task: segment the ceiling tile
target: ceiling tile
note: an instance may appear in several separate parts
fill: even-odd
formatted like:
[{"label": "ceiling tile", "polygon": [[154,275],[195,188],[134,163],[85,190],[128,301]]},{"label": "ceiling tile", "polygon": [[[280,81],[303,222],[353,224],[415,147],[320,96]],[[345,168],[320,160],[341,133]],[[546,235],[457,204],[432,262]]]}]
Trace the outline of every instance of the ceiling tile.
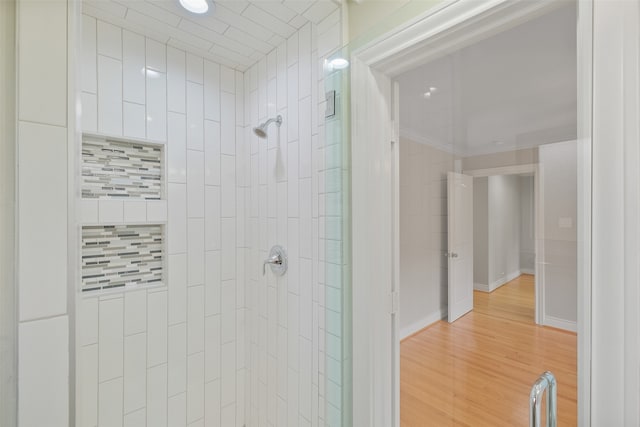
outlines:
[{"label": "ceiling tile", "polygon": [[179,28],[194,35],[205,39],[214,43],[214,44],[221,45],[244,56],[248,56],[256,50],[253,47],[240,43],[224,35],[221,35],[207,29],[189,21],[184,20],[180,23]]},{"label": "ceiling tile", "polygon": [[297,29],[299,29],[303,27],[303,26],[309,21],[301,15],[296,15],[289,23],[289,24]]},{"label": "ceiling tile", "polygon": [[166,10],[151,3],[143,1],[129,1],[119,0],[117,3],[129,8],[149,17],[174,27],[177,26],[181,18],[177,15]]},{"label": "ceiling tile", "polygon": [[253,47],[264,54],[266,54],[271,51],[275,47],[267,43],[254,37],[234,27],[230,27],[225,34],[228,37],[234,40],[243,44],[248,45]]},{"label": "ceiling tile", "polygon": [[294,11],[298,14],[302,14],[315,2],[312,0],[284,0],[283,5]]},{"label": "ceiling tile", "polygon": [[210,13],[199,15],[193,14],[182,8],[177,0],[83,0],[83,13],[160,42],[200,55],[209,60],[243,71],[283,42],[310,21],[317,22],[332,14],[339,20],[339,7],[329,0],[232,0],[215,0],[215,6]]},{"label": "ceiling tile", "polygon": [[243,12],[249,4],[249,1],[239,0],[216,0],[213,2],[217,5],[220,4],[238,14],[242,14]]},{"label": "ceiling tile", "polygon": [[178,16],[184,20],[188,20],[196,23],[204,27],[222,34],[229,26],[229,24],[223,22],[216,18],[215,11],[211,14],[208,13],[203,15],[199,15],[188,12],[179,5],[178,1],[174,0],[146,0],[161,8]]},{"label": "ceiling tile", "polygon": [[260,0],[253,3],[253,5],[274,16],[285,22],[288,22],[292,19],[299,15],[296,12],[284,6],[281,1],[274,1],[268,0],[264,1]]},{"label": "ceiling tile", "polygon": [[128,9],[126,20],[146,27],[157,32],[165,32],[172,38],[177,39],[183,42],[199,49],[208,50],[212,45],[212,43],[201,38],[197,37],[177,28],[169,26],[131,9]]},{"label": "ceiling tile", "polygon": [[127,7],[117,3],[111,1],[91,0],[85,0],[82,5],[88,5],[94,7],[115,17],[124,18],[126,15]]},{"label": "ceiling tile", "polygon": [[243,16],[263,26],[265,26],[275,33],[283,37],[287,38],[297,30],[288,24],[265,11],[254,6],[250,5],[243,13]]},{"label": "ceiling tile", "polygon": [[216,16],[221,20],[229,24],[231,28],[235,28],[261,40],[267,40],[274,34],[273,32],[251,20],[244,17],[222,6],[216,7]]},{"label": "ceiling tile", "polygon": [[310,21],[316,24],[321,21],[335,10],[337,9],[337,5],[329,0],[318,0],[306,11],[303,14],[304,17]]}]

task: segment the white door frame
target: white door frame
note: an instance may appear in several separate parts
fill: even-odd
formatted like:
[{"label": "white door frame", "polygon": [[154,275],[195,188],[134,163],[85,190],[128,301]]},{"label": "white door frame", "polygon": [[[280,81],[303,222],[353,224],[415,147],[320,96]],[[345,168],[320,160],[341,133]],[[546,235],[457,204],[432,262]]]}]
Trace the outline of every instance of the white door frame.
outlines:
[{"label": "white door frame", "polygon": [[[530,1],[489,0],[465,1],[461,0],[448,0],[351,53],[353,65],[392,77],[416,66],[519,24],[554,8],[564,3],[550,0]],[[581,0],[579,4],[578,35],[578,105],[579,137],[583,142],[579,162],[579,195],[580,212],[578,277],[581,284],[578,288],[578,424],[585,427],[591,424],[591,276],[591,153],[592,115],[591,79],[593,66],[591,45],[593,36],[591,19],[593,7],[592,0]],[[379,232],[367,218],[371,208],[388,212],[390,230],[393,226],[393,203],[384,205],[390,198],[368,199],[360,210],[355,194],[376,194],[372,187],[379,180],[371,181],[367,175],[368,169],[360,165],[359,155],[367,151],[371,141],[363,138],[370,123],[352,120],[352,187],[353,200],[352,223],[361,225],[353,228],[353,279],[354,303],[356,292],[366,297],[354,304],[353,357],[368,355],[369,348],[362,347],[354,340],[359,333],[371,335],[364,328],[378,320],[372,312],[380,304],[378,300],[395,295],[392,283],[379,282],[373,286],[367,277],[390,276],[388,271],[397,271],[393,266],[395,256],[389,256],[389,248],[370,247],[371,237]],[[373,356],[368,356],[372,378],[364,383],[359,383],[354,376],[353,391],[354,396],[382,396],[390,392],[384,388],[391,386],[392,397],[387,413],[393,414],[392,419],[382,420],[371,419],[375,403],[360,405],[353,408],[354,425],[399,427],[399,380],[395,377],[399,371],[399,359],[393,360],[394,366],[388,366]],[[366,154],[367,164],[389,165],[393,160],[391,150],[377,150],[375,154]],[[352,108],[367,97],[366,87],[352,83]],[[394,184],[393,192],[399,191],[397,169],[392,179],[392,168],[383,168],[375,173],[389,174],[387,182]],[[388,338],[388,343],[380,347],[392,352],[398,347],[398,330]],[[368,310],[355,310],[356,306],[368,305],[368,299],[374,302]],[[356,256],[355,248],[365,248],[368,253]],[[379,265],[379,259],[388,259],[390,265]],[[394,377],[389,385],[387,377],[389,373]]]},{"label": "white door frame", "polygon": [[544,259],[543,251],[543,247],[540,243],[543,235],[543,223],[541,222],[543,209],[539,169],[538,164],[524,164],[501,167],[471,170],[463,170],[462,173],[472,176],[475,178],[503,175],[534,174],[534,236],[535,244],[534,248],[536,260],[534,265],[535,311],[535,324],[545,324],[544,317],[544,275],[542,270],[542,266],[540,261]]}]

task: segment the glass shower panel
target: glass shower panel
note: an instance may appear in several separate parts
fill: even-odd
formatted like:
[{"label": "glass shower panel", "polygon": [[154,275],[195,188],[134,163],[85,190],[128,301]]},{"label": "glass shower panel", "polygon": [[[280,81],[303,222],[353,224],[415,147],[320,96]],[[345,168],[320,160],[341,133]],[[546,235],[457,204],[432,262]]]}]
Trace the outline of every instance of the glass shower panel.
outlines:
[{"label": "glass shower panel", "polygon": [[326,417],[326,425],[335,427],[352,425],[352,410],[351,303],[350,236],[350,171],[349,82],[350,76],[348,64],[343,61],[349,56],[345,48],[331,56],[325,63],[324,69],[325,73],[324,84],[326,99],[326,106],[324,128],[325,135],[324,176],[324,215],[321,227],[324,232],[325,247],[324,260],[325,307]]}]

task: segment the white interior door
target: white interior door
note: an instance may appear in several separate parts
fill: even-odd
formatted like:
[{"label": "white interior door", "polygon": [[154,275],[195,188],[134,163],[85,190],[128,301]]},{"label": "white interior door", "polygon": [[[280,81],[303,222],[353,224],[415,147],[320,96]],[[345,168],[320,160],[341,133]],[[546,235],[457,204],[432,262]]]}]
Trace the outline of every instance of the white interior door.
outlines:
[{"label": "white interior door", "polygon": [[473,309],[473,177],[449,171],[448,176],[448,298],[448,322],[453,322]]}]

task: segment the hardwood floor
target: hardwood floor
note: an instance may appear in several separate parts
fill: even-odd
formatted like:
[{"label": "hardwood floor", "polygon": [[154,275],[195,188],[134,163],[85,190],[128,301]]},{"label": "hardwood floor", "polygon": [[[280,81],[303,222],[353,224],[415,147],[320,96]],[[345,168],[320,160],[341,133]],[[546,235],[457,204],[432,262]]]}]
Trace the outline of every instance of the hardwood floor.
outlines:
[{"label": "hardwood floor", "polygon": [[576,334],[534,324],[534,289],[532,276],[523,275],[491,293],[474,292],[474,310],[452,324],[442,320],[401,342],[401,425],[405,427],[478,426],[528,426],[528,405],[530,388],[539,375],[546,370],[552,371],[558,380],[558,426],[577,426]]}]

